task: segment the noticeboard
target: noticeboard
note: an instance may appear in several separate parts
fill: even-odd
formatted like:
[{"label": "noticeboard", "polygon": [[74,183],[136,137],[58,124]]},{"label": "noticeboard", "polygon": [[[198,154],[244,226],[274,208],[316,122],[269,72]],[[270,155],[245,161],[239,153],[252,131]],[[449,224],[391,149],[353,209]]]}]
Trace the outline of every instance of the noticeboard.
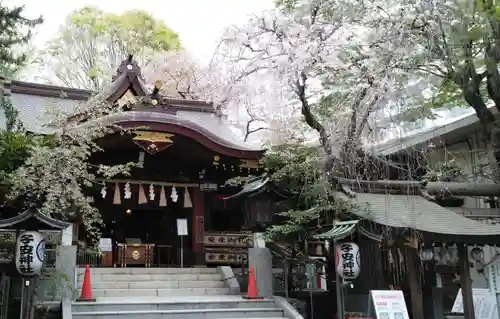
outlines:
[{"label": "noticeboard", "polygon": [[377,319],[409,319],[409,314],[406,305],[403,293],[401,290],[370,290],[370,302],[373,307]]}]

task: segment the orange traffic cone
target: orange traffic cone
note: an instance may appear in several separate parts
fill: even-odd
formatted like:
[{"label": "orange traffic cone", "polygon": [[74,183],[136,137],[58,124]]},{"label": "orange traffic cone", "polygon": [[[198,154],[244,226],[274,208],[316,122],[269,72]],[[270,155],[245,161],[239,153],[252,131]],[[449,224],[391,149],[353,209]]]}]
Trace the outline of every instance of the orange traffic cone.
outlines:
[{"label": "orange traffic cone", "polygon": [[80,299],[79,297],[76,301],[81,301],[94,302],[97,300],[92,296],[91,279],[90,270],[90,266],[87,264],[86,266],[82,288]]},{"label": "orange traffic cone", "polygon": [[249,277],[248,282],[247,296],[243,296],[243,298],[248,299],[263,299],[263,298],[258,296],[258,290],[257,288],[255,275],[253,266],[251,266],[250,269]]}]

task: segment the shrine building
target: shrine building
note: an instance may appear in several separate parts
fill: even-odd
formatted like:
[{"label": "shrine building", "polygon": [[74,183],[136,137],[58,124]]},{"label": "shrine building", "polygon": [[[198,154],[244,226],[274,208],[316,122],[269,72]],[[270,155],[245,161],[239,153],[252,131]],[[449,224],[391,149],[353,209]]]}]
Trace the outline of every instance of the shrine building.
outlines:
[{"label": "shrine building", "polygon": [[[54,105],[71,111],[77,104],[88,103],[97,100],[123,107],[126,111],[103,116],[102,123],[127,129],[132,134],[112,133],[96,141],[105,151],[92,154],[91,163],[111,165],[137,161],[142,164],[142,168],[133,168],[129,177],[110,180],[99,180],[99,185],[92,190],[95,203],[102,215],[105,224],[100,245],[103,255],[93,254],[84,248],[79,249],[77,263],[106,267],[117,267],[141,266],[150,267],[187,265],[238,265],[245,262],[247,248],[253,246],[253,231],[271,220],[272,212],[269,205],[263,205],[260,199],[225,199],[239,192],[241,188],[225,186],[225,182],[232,177],[262,174],[259,161],[265,150],[244,142],[237,135],[226,117],[215,111],[213,105],[202,101],[169,99],[159,95],[158,88],[150,90],[142,78],[140,68],[131,56],[121,63],[113,80],[102,92],[91,92],[86,90],[14,81],[5,81],[3,91],[18,110],[20,118],[26,129],[36,134],[46,134],[47,106]],[[83,247],[88,243],[83,225],[76,219],[73,223],[73,242]],[[184,232],[184,236],[179,236],[178,231]]]}]

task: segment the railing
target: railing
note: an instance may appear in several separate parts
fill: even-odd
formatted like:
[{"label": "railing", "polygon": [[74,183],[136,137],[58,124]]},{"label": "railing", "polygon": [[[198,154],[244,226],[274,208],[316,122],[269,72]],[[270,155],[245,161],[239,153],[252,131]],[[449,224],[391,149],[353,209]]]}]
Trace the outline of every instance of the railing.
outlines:
[{"label": "railing", "polygon": [[[155,245],[153,252],[153,266],[158,267],[178,267],[182,265],[185,266],[197,265],[197,260],[201,255],[198,253],[194,252],[190,249],[184,249],[181,254],[181,248],[174,247],[167,245]],[[181,263],[181,259],[184,261]]]},{"label": "railing", "polygon": [[[92,266],[99,266],[101,263],[101,257],[94,253],[86,252],[82,250],[77,250],[77,265],[83,266],[88,264]],[[54,268],[56,264],[56,260],[57,256],[56,248],[45,249],[45,254],[44,267],[49,268]]]},{"label": "railing", "polygon": [[[155,245],[153,248],[152,262],[151,267],[179,267],[182,265],[188,267],[194,265],[196,265],[198,260],[203,257],[203,253],[197,253],[190,250],[192,249],[184,249],[181,254],[181,249],[179,248],[168,245]],[[118,259],[116,246],[112,254],[113,254],[112,262],[105,262],[102,254],[99,254],[95,252],[86,251],[82,249],[79,249],[77,255],[77,265],[84,268],[87,264],[93,267],[110,267],[119,266],[117,263]],[[181,264],[181,256],[183,260]]]}]

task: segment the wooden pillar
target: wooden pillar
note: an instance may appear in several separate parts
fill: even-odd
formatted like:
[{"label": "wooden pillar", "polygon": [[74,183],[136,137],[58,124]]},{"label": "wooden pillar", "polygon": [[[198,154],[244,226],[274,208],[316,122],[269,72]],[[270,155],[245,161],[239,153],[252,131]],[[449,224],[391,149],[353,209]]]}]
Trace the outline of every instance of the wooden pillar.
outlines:
[{"label": "wooden pillar", "polygon": [[411,247],[406,247],[405,252],[408,269],[408,276],[410,292],[411,301],[412,317],[414,319],[424,319],[423,297],[422,292],[420,261],[415,248]]},{"label": "wooden pillar", "polygon": [[204,212],[205,208],[204,197],[204,193],[198,188],[192,188],[193,205],[192,228],[192,249],[195,255],[197,265],[204,264],[204,248],[203,244],[204,230]]},{"label": "wooden pillar", "polygon": [[459,244],[457,248],[458,248],[459,265],[460,277],[461,289],[463,301],[463,305],[464,319],[475,319],[474,306],[473,301],[471,280],[470,273],[470,265],[468,255],[468,251],[467,246],[463,244]]}]

